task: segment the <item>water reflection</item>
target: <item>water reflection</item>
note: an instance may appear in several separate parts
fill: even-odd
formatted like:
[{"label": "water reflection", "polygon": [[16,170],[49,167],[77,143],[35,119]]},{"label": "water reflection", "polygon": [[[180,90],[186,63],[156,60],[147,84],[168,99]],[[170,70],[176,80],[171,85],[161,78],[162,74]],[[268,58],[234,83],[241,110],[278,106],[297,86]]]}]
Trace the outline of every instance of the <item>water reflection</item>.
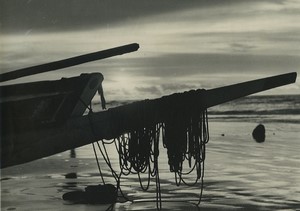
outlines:
[{"label": "water reflection", "polygon": [[70,152],[70,158],[76,158],[76,153],[75,149],[71,149]]},{"label": "water reflection", "polygon": [[[69,159],[70,166],[72,170],[72,172],[68,173],[65,174],[65,179],[76,179],[77,177],[77,169],[78,165],[77,164],[78,162],[76,158],[76,151],[75,149],[71,149],[70,152],[69,157],[70,155],[70,161]],[[70,189],[71,188],[77,187],[77,182],[76,180],[74,181],[66,181],[64,185],[60,186],[66,189]]]},{"label": "water reflection", "polygon": [[78,162],[76,158],[76,153],[75,149],[71,149],[70,152],[70,167],[76,172],[72,172],[65,174],[65,178],[68,179],[76,179],[77,177],[77,172]]},{"label": "water reflection", "polygon": [[[255,142],[246,143],[240,140],[228,142],[218,140],[210,145],[208,156],[206,174],[204,186],[204,191],[200,208],[202,210],[272,210],[285,209],[296,210],[300,203],[300,201],[291,196],[287,193],[291,188],[289,179],[279,176],[285,172],[279,172],[280,168],[273,163],[274,159],[272,152],[273,145],[278,144],[273,142],[269,142],[270,146],[261,145],[257,146]],[[163,210],[196,210],[198,209],[193,202],[197,202],[199,194],[199,186],[191,187],[182,186],[178,187],[174,183],[174,175],[169,172],[169,168],[162,154],[160,166],[160,173],[162,196],[162,202]],[[137,175],[122,176],[121,183],[121,188],[129,198],[133,199],[134,203],[118,203],[112,208],[115,210],[156,210],[155,199],[155,184],[153,180],[151,184],[153,186],[146,192],[142,191],[140,187]],[[81,185],[98,184],[100,180],[97,170],[95,160],[89,158],[90,168],[77,175],[80,182],[84,178],[84,181]],[[112,183],[114,182],[112,177],[104,162],[100,160],[100,164],[103,169],[103,173],[106,179]],[[118,157],[112,159],[113,166],[117,169],[118,163]],[[276,156],[284,156],[287,161],[286,153],[281,154],[277,153]],[[290,177],[296,179],[298,175],[290,175]],[[292,167],[285,166],[285,168],[293,169]],[[244,164],[247,160],[247,165]],[[272,156],[272,160],[269,156]]]},{"label": "water reflection", "polygon": [[[295,210],[299,209],[300,200],[299,181],[300,170],[299,165],[299,133],[300,129],[299,125],[281,124],[274,124],[272,129],[268,123],[268,140],[262,144],[258,144],[252,140],[251,132],[256,124],[244,124],[242,128],[239,123],[226,123],[211,123],[211,133],[212,139],[207,148],[207,154],[203,196],[200,206],[200,211],[213,210]],[[76,211],[83,210],[90,211],[107,209],[108,205],[67,205],[62,200],[62,195],[69,191],[83,190],[86,186],[102,183],[90,146],[85,147],[63,153],[60,157],[56,156],[46,159],[42,159],[19,166],[2,169],[1,194],[2,205],[1,209],[6,210],[15,206],[19,210],[71,210]],[[160,174],[163,205],[163,210],[196,210],[195,206],[187,201],[197,201],[199,194],[199,187],[189,187],[183,186],[177,187],[174,183],[174,175],[169,173],[168,160],[164,157],[165,152],[160,150]],[[130,175],[121,179],[121,187],[123,191],[134,203],[118,203],[114,205],[113,210],[155,210],[155,181],[152,181],[149,191],[143,192],[139,186],[137,175]],[[105,180],[109,183],[114,184],[114,180],[104,161],[99,159]],[[114,156],[111,161],[116,169],[118,169],[118,157]],[[64,172],[74,174],[77,178],[67,178]],[[234,129],[240,127],[238,133],[244,136],[236,135]],[[63,163],[62,158],[69,161]],[[272,135],[274,131],[277,135]],[[286,137],[288,133],[288,143]]]}]

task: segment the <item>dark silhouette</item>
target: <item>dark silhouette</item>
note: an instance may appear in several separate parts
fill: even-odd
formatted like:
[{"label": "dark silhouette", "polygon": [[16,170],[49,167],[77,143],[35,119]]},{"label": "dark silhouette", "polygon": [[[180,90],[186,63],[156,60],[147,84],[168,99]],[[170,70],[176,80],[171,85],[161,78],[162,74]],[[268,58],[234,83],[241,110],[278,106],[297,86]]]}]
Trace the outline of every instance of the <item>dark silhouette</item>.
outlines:
[{"label": "dark silhouette", "polygon": [[138,50],[139,46],[137,43],[133,43],[126,45],[117,47],[96,52],[78,56],[70,58],[52,62],[25,68],[0,74],[0,82],[8,81],[22,77],[41,73],[55,70],[73,66],[93,61],[108,58],[114,56],[132,52]]},{"label": "dark silhouette", "polygon": [[253,130],[252,134],[253,138],[257,141],[255,142],[261,143],[265,141],[265,129],[264,125],[260,124]]},{"label": "dark silhouette", "polygon": [[[201,110],[245,96],[295,82],[298,73],[294,72],[231,85],[207,90],[192,90],[182,93],[178,93],[155,99],[140,101],[117,107],[111,108],[105,111],[91,113],[90,115],[82,115],[99,87],[95,86],[92,90],[88,89],[90,84],[94,79],[99,80],[103,79],[103,75],[99,73],[85,74],[76,77],[54,81],[43,81],[25,84],[20,84],[1,86],[1,90],[0,97],[3,103],[1,103],[2,115],[1,122],[5,130],[1,134],[2,151],[1,158],[1,168],[24,163],[88,144],[101,139],[112,139],[118,137],[125,132],[131,131],[141,126],[147,127],[155,124],[164,122],[170,115],[177,114],[183,110],[179,106],[184,106],[186,111],[193,111],[198,108]],[[12,153],[7,146],[14,146]],[[87,96],[81,92],[87,90]],[[5,93],[10,93],[14,95],[2,95]],[[38,95],[33,98],[27,96],[34,96]],[[13,145],[8,143],[13,142]]]},{"label": "dark silhouette", "polygon": [[67,201],[70,201],[75,203],[94,204],[111,204],[116,202],[117,200],[117,191],[116,187],[110,184],[107,184],[103,185],[97,185],[87,186],[84,191],[74,191],[66,193],[63,195],[63,199]]}]

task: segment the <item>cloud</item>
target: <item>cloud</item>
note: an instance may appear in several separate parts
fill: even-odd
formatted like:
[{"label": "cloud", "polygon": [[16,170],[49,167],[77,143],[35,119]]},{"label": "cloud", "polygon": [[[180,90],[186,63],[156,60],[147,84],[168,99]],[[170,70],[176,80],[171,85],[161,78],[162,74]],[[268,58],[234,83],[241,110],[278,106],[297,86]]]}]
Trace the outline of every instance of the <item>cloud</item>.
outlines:
[{"label": "cloud", "polygon": [[0,17],[2,31],[28,30],[28,29],[41,31],[46,30],[54,31],[61,30],[90,29],[96,26],[102,25],[106,26],[120,21],[123,25],[128,21],[137,21],[143,17],[156,15],[162,13],[173,11],[183,10],[187,8],[218,4],[218,1],[211,1],[215,3],[208,3],[208,1],[204,1],[200,2],[196,1],[191,1],[183,3],[180,1],[151,1],[141,0],[137,1],[129,0],[126,1],[114,0],[107,1],[103,0],[91,0],[87,1],[83,0],[72,0],[68,1],[54,0],[9,0],[9,1],[0,1],[1,9]]},{"label": "cloud", "polygon": [[157,95],[161,95],[162,93],[158,87],[156,86],[149,86],[145,87],[135,87],[136,90],[142,94],[146,94]]},{"label": "cloud", "polygon": [[178,78],[188,76],[192,77],[195,75],[207,73],[213,74],[226,73],[241,73],[254,72],[258,73],[262,72],[267,73],[276,73],[285,72],[298,69],[300,66],[300,60],[299,56],[279,55],[264,55],[242,54],[209,54],[175,53],[171,53],[162,55],[158,57],[148,57],[135,59],[135,58],[126,61],[127,65],[136,67],[136,70],[132,70],[134,74],[148,76],[159,76],[163,78]]},{"label": "cloud", "polygon": [[[249,4],[249,1],[243,0],[235,1],[237,0],[209,0],[194,0],[182,2],[181,0],[167,0],[163,1],[155,0],[151,1],[145,0],[141,0],[137,1],[133,0],[122,1],[118,0],[91,0],[87,1],[83,0],[72,0],[68,1],[54,0],[11,0],[0,2],[1,14],[0,12],[1,28],[1,33],[8,32],[17,32],[30,30],[37,31],[51,31],[82,30],[86,30],[101,26],[106,27],[117,24],[125,24],[129,22],[133,22],[137,23],[142,19],[146,17],[155,17],[161,14],[169,14],[198,8],[201,12],[200,17],[209,19],[230,16],[240,14],[240,9],[239,5]],[[266,11],[271,7],[268,2],[272,2],[272,5],[276,5],[276,2],[282,1],[258,1],[251,1],[251,5],[257,2],[263,2],[264,4],[260,3],[264,8]],[[165,18],[180,19],[184,19],[188,18],[185,14],[176,17],[168,16]],[[206,10],[214,14],[208,17]],[[277,10],[283,6],[272,6]],[[284,6],[290,10],[291,7]],[[244,10],[249,7],[242,7]]]},{"label": "cloud", "polygon": [[233,43],[229,45],[231,46],[230,47],[233,51],[241,53],[245,52],[249,52],[249,51],[254,49],[257,48],[253,45],[246,44],[242,43]]},{"label": "cloud", "polygon": [[6,71],[57,60],[133,42],[138,42],[141,46],[138,52],[82,65],[44,75],[31,77],[35,80],[39,78],[56,79],[63,76],[67,77],[78,75],[83,72],[92,72],[99,71],[104,74],[106,86],[117,93],[129,94],[133,96],[144,93],[162,93],[174,90],[182,90],[184,85],[210,87],[227,84],[234,79],[246,79],[258,75],[262,76],[293,71],[297,71],[300,67],[300,49],[298,44],[300,40],[300,27],[296,24],[300,16],[300,1],[248,1],[244,0],[240,1],[229,0],[223,1],[198,1],[194,0],[183,3],[179,0],[167,1],[126,1],[101,1],[97,0],[86,1],[80,0],[74,1],[18,0],[0,1],[1,38],[0,61],[1,71]]},{"label": "cloud", "polygon": [[153,97],[159,97],[163,95],[169,95],[167,94],[182,92],[187,91],[193,89],[198,89],[200,88],[199,83],[194,81],[189,83],[188,82],[182,83],[177,81],[176,83],[166,83],[149,86],[143,86],[135,87],[135,91],[136,90],[138,95],[140,96]]},{"label": "cloud", "polygon": [[180,92],[193,89],[197,89],[200,87],[194,84],[187,83],[185,84],[181,84],[180,82],[178,83],[171,83],[163,84],[161,85],[161,89],[162,89],[164,93],[169,92]]}]

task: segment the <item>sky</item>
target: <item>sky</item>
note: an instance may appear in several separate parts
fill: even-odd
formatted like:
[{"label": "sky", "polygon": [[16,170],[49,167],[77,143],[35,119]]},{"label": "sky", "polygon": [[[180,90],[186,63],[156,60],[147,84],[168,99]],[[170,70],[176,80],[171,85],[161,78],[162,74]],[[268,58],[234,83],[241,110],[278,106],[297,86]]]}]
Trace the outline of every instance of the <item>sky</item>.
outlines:
[{"label": "sky", "polygon": [[[2,73],[22,68],[71,57],[131,43],[137,43],[141,46],[138,51],[128,54],[60,70],[22,78],[1,84],[20,83],[41,80],[52,80],[67,77],[77,76],[82,73],[99,72],[103,73],[105,78],[103,85],[107,100],[120,100],[153,98],[172,93],[201,88],[208,89],[289,72],[298,72],[300,68],[300,1],[296,0],[221,0],[195,0],[187,1],[175,0],[153,1],[141,0],[135,1],[105,0],[0,0],[0,68]],[[261,93],[263,94],[300,94],[300,84],[298,79],[297,83]]]}]

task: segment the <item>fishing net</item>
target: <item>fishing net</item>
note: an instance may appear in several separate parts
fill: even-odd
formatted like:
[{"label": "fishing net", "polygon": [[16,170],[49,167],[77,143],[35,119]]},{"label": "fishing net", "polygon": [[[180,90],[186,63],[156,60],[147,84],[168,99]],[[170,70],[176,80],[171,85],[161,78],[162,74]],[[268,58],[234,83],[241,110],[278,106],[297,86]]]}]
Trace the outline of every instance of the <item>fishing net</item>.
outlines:
[{"label": "fishing net", "polygon": [[[163,146],[167,151],[168,162],[170,171],[174,173],[175,180],[177,187],[182,183],[189,185],[195,185],[200,183],[200,194],[198,204],[199,206],[202,196],[204,171],[205,151],[206,144],[209,138],[207,110],[200,108],[198,102],[192,105],[187,104],[183,101],[177,101],[177,96],[175,95],[169,100],[164,100],[157,106],[149,105],[149,101],[143,101],[136,104],[137,111],[133,114],[137,116],[131,118],[137,121],[133,124],[134,128],[114,139],[113,143],[115,144],[119,157],[120,172],[119,176],[113,169],[109,161],[109,157],[107,153],[101,151],[105,161],[107,162],[118,184],[119,184],[121,175],[137,174],[140,182],[142,190],[148,190],[151,178],[155,178],[156,190],[156,198],[157,208],[161,209],[161,193],[159,171],[158,161],[159,155],[159,143],[161,142]],[[196,171],[196,177],[194,182],[190,184],[185,181],[184,176]],[[124,122],[120,117],[120,124],[116,125],[114,130],[117,132]],[[141,174],[147,174],[147,181],[143,183],[141,178]],[[121,117],[119,115],[114,112],[114,115]],[[157,108],[152,111],[151,108]]]}]

